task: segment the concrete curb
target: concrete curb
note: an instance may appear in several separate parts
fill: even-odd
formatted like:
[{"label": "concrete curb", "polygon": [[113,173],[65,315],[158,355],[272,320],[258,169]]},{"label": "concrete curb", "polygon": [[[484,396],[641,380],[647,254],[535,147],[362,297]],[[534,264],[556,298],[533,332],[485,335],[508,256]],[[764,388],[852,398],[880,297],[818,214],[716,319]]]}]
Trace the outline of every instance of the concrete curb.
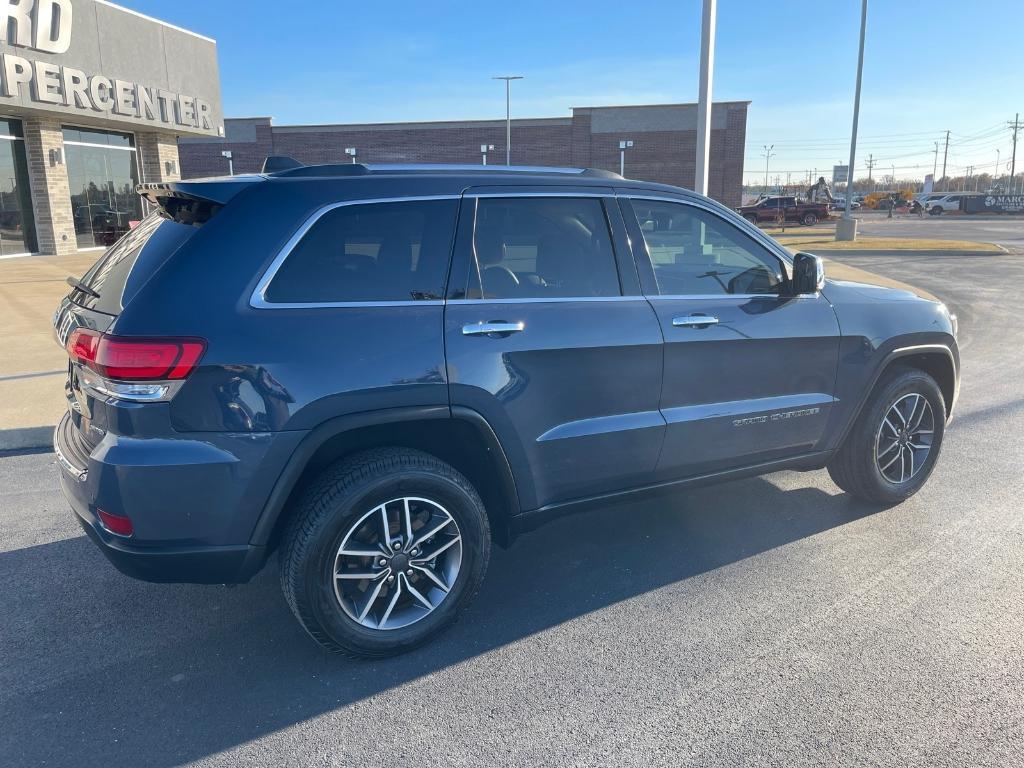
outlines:
[{"label": "concrete curb", "polygon": [[0,430],[0,452],[7,451],[46,448],[52,448],[54,426],[41,426],[37,427],[29,427]]}]

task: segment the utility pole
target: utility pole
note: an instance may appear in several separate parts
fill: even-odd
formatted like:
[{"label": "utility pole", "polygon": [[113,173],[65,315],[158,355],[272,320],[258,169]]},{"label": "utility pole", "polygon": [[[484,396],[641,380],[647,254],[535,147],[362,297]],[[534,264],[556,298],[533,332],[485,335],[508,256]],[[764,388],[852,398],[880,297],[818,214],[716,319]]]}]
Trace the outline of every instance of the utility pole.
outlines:
[{"label": "utility pole", "polygon": [[772,152],[774,145],[764,145],[764,152],[762,153],[765,158],[766,163],[765,170],[765,184],[764,182],[765,195],[768,191],[768,184],[769,162],[770,158],[776,154]]},{"label": "utility pole", "polygon": [[[943,171],[942,177],[944,181],[946,177],[950,131],[946,130]],[[943,191],[948,191],[948,181],[946,181],[944,185]]]},{"label": "utility pole", "polygon": [[868,160],[866,164],[868,172],[868,186],[875,192],[872,177],[872,172],[874,167],[876,163],[873,159],[873,154],[870,154]]},{"label": "utility pole", "polygon": [[1013,122],[1012,145],[1012,151],[1010,175],[1009,185],[1011,195],[1013,192],[1013,187],[1015,179],[1015,167],[1018,132],[1020,128],[1019,119],[1019,113],[1016,113],[1014,122]]},{"label": "utility pole", "polygon": [[701,53],[699,73],[698,105],[696,147],[695,185],[694,190],[700,195],[708,195],[709,156],[711,123],[716,16],[716,0],[703,0],[701,35]]},{"label": "utility pole", "polygon": [[936,175],[937,171],[937,158],[939,147],[938,141],[934,141],[934,149],[933,172],[932,176],[933,178],[933,191],[937,183]]},{"label": "utility pole", "polygon": [[504,80],[506,85],[506,165],[510,166],[511,140],[510,103],[510,84],[512,80],[524,79],[523,76],[496,76],[491,79]]}]

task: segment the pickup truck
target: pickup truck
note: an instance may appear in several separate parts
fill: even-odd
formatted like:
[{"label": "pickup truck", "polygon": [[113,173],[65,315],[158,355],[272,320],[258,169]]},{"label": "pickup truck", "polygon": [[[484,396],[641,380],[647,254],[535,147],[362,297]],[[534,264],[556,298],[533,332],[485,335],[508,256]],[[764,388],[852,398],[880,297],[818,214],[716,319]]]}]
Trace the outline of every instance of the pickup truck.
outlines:
[{"label": "pickup truck", "polygon": [[823,203],[815,203],[799,200],[792,196],[777,196],[764,199],[753,205],[743,206],[736,209],[741,215],[753,224],[778,221],[780,216],[780,207],[784,215],[786,221],[797,222],[807,225],[812,225],[823,219],[828,219],[828,206]]}]

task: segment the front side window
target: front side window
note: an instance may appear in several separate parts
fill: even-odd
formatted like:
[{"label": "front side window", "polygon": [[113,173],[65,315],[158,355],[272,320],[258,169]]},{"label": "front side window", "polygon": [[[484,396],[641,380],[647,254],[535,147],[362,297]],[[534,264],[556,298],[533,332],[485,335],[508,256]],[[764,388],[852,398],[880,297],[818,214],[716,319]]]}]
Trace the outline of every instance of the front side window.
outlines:
[{"label": "front side window", "polygon": [[474,259],[467,296],[487,299],[601,297],[619,296],[621,292],[609,229],[602,202],[596,198],[518,197],[514,198],[482,198],[478,201],[473,238]]},{"label": "front side window", "polygon": [[138,163],[133,136],[126,134],[70,127],[64,127],[63,134],[65,155],[71,196],[72,212],[78,248],[106,247],[113,244],[141,220],[143,215],[140,196],[135,191],[139,182]]},{"label": "front side window", "polygon": [[698,207],[678,203],[633,199],[632,203],[653,267],[659,291],[662,295],[778,294],[784,281],[783,266],[778,258],[736,227],[715,215]]},{"label": "front side window", "polygon": [[319,218],[284,260],[265,292],[265,300],[274,303],[324,303],[429,300],[442,298],[448,268],[457,204],[457,200],[414,200],[382,203],[342,205],[329,211]]}]

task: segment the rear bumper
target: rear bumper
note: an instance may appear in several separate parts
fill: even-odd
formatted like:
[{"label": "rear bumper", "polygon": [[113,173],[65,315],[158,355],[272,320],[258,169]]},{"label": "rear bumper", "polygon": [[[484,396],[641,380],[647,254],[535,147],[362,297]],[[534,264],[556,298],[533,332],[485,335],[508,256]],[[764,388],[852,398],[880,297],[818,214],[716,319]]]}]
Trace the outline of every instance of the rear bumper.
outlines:
[{"label": "rear bumper", "polygon": [[[267,555],[267,548],[250,542],[254,524],[266,499],[259,480],[277,477],[279,459],[273,434],[239,436],[217,433],[154,439],[130,438],[109,434],[83,458],[81,448],[70,443],[66,417],[56,429],[54,439],[62,492],[91,539],[118,570],[135,578],[153,582],[234,583],[247,581],[262,567]],[[102,527],[96,510],[130,518],[135,532],[130,538],[117,535]]]},{"label": "rear bumper", "polygon": [[79,513],[78,518],[84,530],[106,557],[121,573],[139,580],[162,583],[187,583],[208,584],[241,583],[248,581],[262,566],[265,560],[264,548],[248,545],[228,547],[174,548],[170,547],[134,548],[121,542]]}]

